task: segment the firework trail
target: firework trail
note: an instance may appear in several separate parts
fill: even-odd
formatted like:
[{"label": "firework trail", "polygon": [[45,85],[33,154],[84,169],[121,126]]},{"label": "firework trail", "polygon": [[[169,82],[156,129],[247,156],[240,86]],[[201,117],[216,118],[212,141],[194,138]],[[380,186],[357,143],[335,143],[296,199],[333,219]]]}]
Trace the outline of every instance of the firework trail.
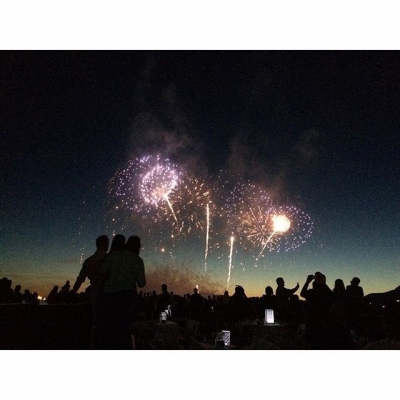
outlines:
[{"label": "firework trail", "polygon": [[274,215],[270,218],[272,219],[273,230],[265,242],[260,252],[256,258],[256,267],[259,258],[263,253],[268,244],[270,243],[275,234],[279,233],[283,234],[283,233],[287,232],[290,227],[290,220],[284,215]]},{"label": "firework trail", "polygon": [[208,254],[209,240],[209,236],[210,218],[210,213],[209,204],[207,204],[206,209],[206,218],[207,222],[206,231],[206,238],[205,257],[205,272],[207,272],[207,260]]},{"label": "firework trail", "polygon": [[227,290],[229,290],[229,286],[231,274],[232,266],[232,258],[233,250],[234,236],[231,236],[230,241],[230,247],[229,262],[228,271],[227,286]]},{"label": "firework trail", "polygon": [[224,248],[224,244],[220,241],[225,239],[228,232],[237,233],[237,215],[244,197],[247,193],[246,186],[246,182],[241,177],[226,171],[221,171],[216,175],[212,176],[211,180],[212,184],[213,203],[212,206],[212,226],[209,227],[213,234],[212,236],[213,240],[209,248],[218,251]]},{"label": "firework trail", "polygon": [[169,207],[176,222],[178,222],[176,215],[174,211],[171,203],[168,197],[166,195],[164,198],[167,202]]}]

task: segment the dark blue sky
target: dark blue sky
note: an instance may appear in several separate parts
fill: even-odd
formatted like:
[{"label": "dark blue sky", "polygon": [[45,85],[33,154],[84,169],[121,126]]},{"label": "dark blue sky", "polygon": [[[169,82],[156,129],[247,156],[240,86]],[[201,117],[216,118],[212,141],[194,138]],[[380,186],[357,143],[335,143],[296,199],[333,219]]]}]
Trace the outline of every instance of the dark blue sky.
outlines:
[{"label": "dark blue sky", "polygon": [[[214,173],[221,169],[231,170],[268,189],[276,196],[304,209],[315,220],[315,231],[311,239],[296,251],[283,254],[270,253],[264,267],[255,268],[253,258],[245,252],[234,253],[231,284],[243,284],[248,294],[261,294],[267,284],[283,275],[289,287],[303,283],[308,274],[320,270],[326,274],[330,287],[339,276],[347,283],[354,276],[359,276],[366,292],[390,290],[399,285],[399,257],[400,211],[399,200],[400,53],[392,51],[256,51],[64,52],[4,52],[0,53],[1,166],[0,245],[0,274],[29,287],[46,291],[67,279],[73,280],[78,272],[80,257],[88,257],[93,250],[92,240],[105,229],[106,186],[115,171],[133,157],[160,152],[175,162],[202,173]],[[188,243],[176,259],[187,260],[194,269],[203,262],[195,244]],[[226,280],[227,261],[223,258],[210,261],[210,269],[217,279]],[[152,261],[163,261],[145,246],[143,257],[150,269]]]}]

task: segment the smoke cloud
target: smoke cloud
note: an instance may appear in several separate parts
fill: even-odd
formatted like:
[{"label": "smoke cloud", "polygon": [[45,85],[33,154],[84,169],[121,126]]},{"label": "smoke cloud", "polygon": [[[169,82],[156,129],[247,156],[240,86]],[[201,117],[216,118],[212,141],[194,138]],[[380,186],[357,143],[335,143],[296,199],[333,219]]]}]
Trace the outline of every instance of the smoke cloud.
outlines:
[{"label": "smoke cloud", "polygon": [[179,164],[185,169],[189,169],[201,173],[207,170],[202,157],[204,145],[195,138],[194,131],[187,116],[181,107],[176,85],[172,82],[166,84],[160,89],[156,90],[154,83],[157,78],[157,65],[158,58],[156,54],[150,53],[138,84],[135,95],[135,103],[132,125],[131,141],[127,156],[130,158],[139,157],[150,154],[161,154],[163,158],[168,158],[173,162]]},{"label": "smoke cloud", "polygon": [[157,291],[157,293],[161,292],[161,285],[165,282],[168,286],[168,290],[178,294],[192,293],[197,284],[199,287],[199,291],[203,296],[206,295],[223,294],[224,290],[224,284],[215,278],[208,274],[207,275],[196,272],[193,267],[189,265],[185,266],[175,267],[171,265],[163,265],[156,263],[146,269],[146,273],[147,285],[142,290],[145,292]]},{"label": "smoke cloud", "polygon": [[[291,176],[298,176],[299,173],[308,171],[316,168],[319,160],[319,147],[323,135],[317,129],[310,129],[300,134],[292,142],[290,147],[281,145],[286,140],[281,137],[275,137],[266,133],[245,133],[241,132],[234,136],[230,143],[230,152],[227,164],[229,169],[233,172],[268,190],[271,196],[274,197],[281,195],[287,188],[290,184]],[[279,146],[274,142],[280,142]]]}]

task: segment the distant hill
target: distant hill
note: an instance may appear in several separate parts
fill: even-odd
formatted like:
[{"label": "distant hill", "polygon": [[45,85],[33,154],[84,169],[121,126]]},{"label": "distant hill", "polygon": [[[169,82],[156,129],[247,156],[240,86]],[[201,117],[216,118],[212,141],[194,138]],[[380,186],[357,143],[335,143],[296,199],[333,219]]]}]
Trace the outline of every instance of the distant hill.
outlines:
[{"label": "distant hill", "polygon": [[398,301],[399,303],[400,301],[400,286],[399,286],[395,289],[387,292],[381,293],[372,293],[365,296],[364,299],[366,302],[377,303],[380,305],[386,305],[390,303]]}]

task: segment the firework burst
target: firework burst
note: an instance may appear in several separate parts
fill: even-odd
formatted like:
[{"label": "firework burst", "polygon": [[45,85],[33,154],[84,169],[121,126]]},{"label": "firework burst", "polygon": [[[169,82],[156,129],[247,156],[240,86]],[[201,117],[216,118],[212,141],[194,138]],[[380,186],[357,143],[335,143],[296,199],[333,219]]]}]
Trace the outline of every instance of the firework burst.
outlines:
[{"label": "firework burst", "polygon": [[249,249],[260,249],[256,260],[263,255],[265,250],[278,252],[283,251],[295,250],[307,241],[311,237],[313,230],[313,222],[308,214],[293,206],[275,206],[268,202],[267,204],[263,203],[249,207],[247,210],[241,212],[238,224],[243,247]]},{"label": "firework burst", "polygon": [[168,218],[176,218],[172,202],[169,197],[178,188],[183,173],[167,159],[163,159],[158,155],[156,156],[148,156],[131,160],[122,168],[118,170],[109,182],[108,187],[109,200],[108,227],[112,232],[116,230],[123,231],[130,228],[134,225],[140,225],[142,233],[149,239],[154,239],[158,237],[157,246],[171,236],[171,230],[169,225]]},{"label": "firework burst", "polygon": [[174,205],[175,211],[175,218],[172,220],[171,216],[165,214],[165,218],[171,222],[175,234],[185,237],[192,235],[200,235],[207,230],[207,216],[206,214],[207,206],[210,207],[211,201],[211,191],[205,180],[200,179],[186,174],[181,180],[178,188],[171,194],[170,199]]},{"label": "firework burst", "polygon": [[162,207],[166,202],[176,222],[177,218],[169,198],[170,195],[176,188],[180,179],[179,174],[175,168],[169,164],[168,160],[161,161],[158,155],[156,161],[152,161],[150,156],[140,160],[140,162],[144,167],[144,172],[141,174],[139,182],[139,191],[145,203],[158,207]]},{"label": "firework burst", "polygon": [[[219,259],[227,257],[229,262],[228,287],[232,270],[233,250],[238,251],[243,250],[250,253],[256,262],[268,252],[279,252],[297,249],[311,237],[314,229],[313,222],[310,216],[295,206],[289,205],[280,205],[270,197],[268,191],[254,184],[228,172],[221,172],[215,177],[203,176],[199,177],[187,172],[158,155],[139,158],[130,161],[113,176],[108,185],[109,197],[109,220],[113,233],[131,229],[138,230],[148,245],[164,256],[168,254],[174,259],[175,250],[179,240],[198,239],[204,242],[204,272],[208,270],[209,259],[213,254]],[[231,241],[226,245],[226,237],[231,237]]]}]

